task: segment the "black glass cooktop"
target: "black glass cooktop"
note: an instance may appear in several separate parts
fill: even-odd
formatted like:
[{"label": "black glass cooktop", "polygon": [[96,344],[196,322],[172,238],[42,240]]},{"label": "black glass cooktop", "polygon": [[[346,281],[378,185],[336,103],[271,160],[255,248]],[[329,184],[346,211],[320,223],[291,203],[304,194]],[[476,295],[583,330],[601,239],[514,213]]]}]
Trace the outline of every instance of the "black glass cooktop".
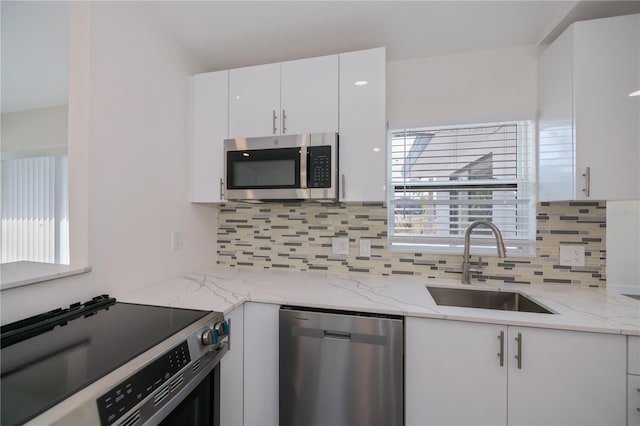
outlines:
[{"label": "black glass cooktop", "polygon": [[204,311],[151,306],[116,302],[88,315],[73,319],[46,332],[8,346],[4,342],[1,352],[1,425],[20,424],[34,417],[174,334],[208,314]]}]

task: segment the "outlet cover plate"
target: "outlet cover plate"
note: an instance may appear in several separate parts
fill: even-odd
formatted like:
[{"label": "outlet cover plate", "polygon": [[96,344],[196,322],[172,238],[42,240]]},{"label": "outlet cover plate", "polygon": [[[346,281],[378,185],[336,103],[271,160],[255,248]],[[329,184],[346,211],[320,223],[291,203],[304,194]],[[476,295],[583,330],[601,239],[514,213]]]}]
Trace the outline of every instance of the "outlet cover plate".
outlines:
[{"label": "outlet cover plate", "polygon": [[171,232],[171,250],[174,251],[178,251],[182,249],[183,247],[183,239],[182,232],[180,231],[175,231]]},{"label": "outlet cover plate", "polygon": [[560,266],[585,266],[585,247],[581,245],[560,245]]},{"label": "outlet cover plate", "polygon": [[349,237],[332,237],[332,254],[337,255],[349,255]]},{"label": "outlet cover plate", "polygon": [[360,239],[360,257],[371,257],[371,240],[369,239]]}]

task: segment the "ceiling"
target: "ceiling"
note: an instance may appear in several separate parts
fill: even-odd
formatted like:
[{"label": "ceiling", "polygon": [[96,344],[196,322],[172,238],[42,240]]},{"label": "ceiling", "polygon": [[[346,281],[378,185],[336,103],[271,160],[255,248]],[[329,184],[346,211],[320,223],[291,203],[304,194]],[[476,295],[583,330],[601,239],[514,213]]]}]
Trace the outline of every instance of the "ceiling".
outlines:
[{"label": "ceiling", "polygon": [[[203,72],[310,57],[382,46],[387,47],[387,61],[399,60],[505,47],[549,43],[573,21],[640,12],[640,1],[455,1],[146,1],[144,5],[151,16],[169,30],[178,42],[201,66]],[[2,112],[65,104],[68,81],[69,8],[66,2],[44,2],[2,1]]]},{"label": "ceiling", "polygon": [[276,2],[270,1],[188,2],[155,2],[148,5],[182,45],[209,71],[316,56],[383,46],[387,47],[387,60],[397,60],[522,45],[536,45],[567,15],[577,2],[573,1],[320,1]]}]

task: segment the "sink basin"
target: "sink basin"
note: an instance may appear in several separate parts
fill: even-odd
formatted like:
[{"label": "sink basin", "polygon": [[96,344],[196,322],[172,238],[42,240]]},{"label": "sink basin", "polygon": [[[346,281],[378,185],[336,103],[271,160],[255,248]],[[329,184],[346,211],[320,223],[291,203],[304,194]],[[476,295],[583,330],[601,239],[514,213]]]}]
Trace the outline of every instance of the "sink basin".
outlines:
[{"label": "sink basin", "polygon": [[435,301],[437,305],[464,307],[488,309],[551,314],[553,313],[520,293],[504,291],[464,289],[456,288],[432,287],[426,286],[429,292]]}]

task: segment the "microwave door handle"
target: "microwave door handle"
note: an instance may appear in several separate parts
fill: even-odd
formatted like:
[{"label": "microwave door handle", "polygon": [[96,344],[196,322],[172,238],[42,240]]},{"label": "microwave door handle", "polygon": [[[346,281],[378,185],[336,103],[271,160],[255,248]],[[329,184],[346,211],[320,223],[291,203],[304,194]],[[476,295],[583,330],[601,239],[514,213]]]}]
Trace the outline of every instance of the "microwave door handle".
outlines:
[{"label": "microwave door handle", "polygon": [[309,173],[309,163],[310,165],[309,158],[310,154],[308,151],[306,146],[301,146],[300,149],[300,189],[307,189],[307,181]]}]

